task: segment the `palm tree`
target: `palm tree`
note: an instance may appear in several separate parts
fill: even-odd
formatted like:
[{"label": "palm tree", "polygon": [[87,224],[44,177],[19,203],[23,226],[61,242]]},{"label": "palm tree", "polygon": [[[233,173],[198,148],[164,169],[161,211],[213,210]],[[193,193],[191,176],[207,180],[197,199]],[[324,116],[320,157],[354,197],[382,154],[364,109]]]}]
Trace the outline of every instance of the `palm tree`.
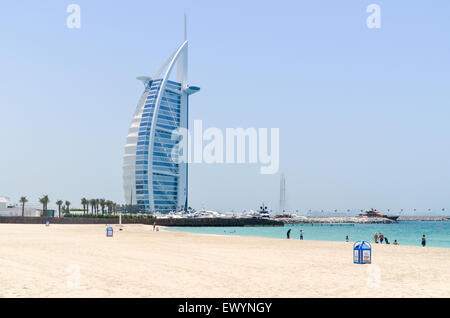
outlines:
[{"label": "palm tree", "polygon": [[99,208],[100,199],[95,199],[96,209],[96,216],[98,214]]},{"label": "palm tree", "polygon": [[70,213],[70,208],[71,202],[69,201],[65,201],[65,204],[67,213]]},{"label": "palm tree", "polygon": [[48,204],[50,201],[48,195],[44,195],[43,197],[39,199],[40,202],[43,206],[43,213],[45,214],[47,211]]},{"label": "palm tree", "polygon": [[110,214],[111,216],[112,212],[112,208],[113,202],[109,200],[107,200],[106,203],[106,205],[108,209],[108,214]]},{"label": "palm tree", "polygon": [[89,202],[91,206],[91,213],[94,214],[95,200],[96,199],[90,199]]},{"label": "palm tree", "polygon": [[61,217],[61,207],[63,203],[63,202],[62,200],[58,200],[56,203],[58,207],[59,217],[60,219]]},{"label": "palm tree", "polygon": [[81,201],[81,202],[83,206],[83,215],[85,214],[86,210],[90,209],[89,208],[89,202],[86,198],[82,198]]},{"label": "palm tree", "polygon": [[22,203],[22,217],[24,217],[24,211],[25,205],[28,201],[26,197],[21,197],[20,199],[20,203]]},{"label": "palm tree", "polygon": [[101,207],[102,215],[104,215],[106,203],[106,200],[104,199],[99,199],[99,203]]}]

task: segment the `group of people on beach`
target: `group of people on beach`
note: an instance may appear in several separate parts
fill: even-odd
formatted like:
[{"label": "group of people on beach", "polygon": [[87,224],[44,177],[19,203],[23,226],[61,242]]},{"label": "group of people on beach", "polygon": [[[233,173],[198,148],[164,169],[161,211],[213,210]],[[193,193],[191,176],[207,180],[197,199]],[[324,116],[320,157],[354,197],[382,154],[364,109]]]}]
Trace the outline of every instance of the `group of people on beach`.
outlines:
[{"label": "group of people on beach", "polygon": [[[380,234],[375,233],[374,237],[374,241],[377,245],[380,240],[381,245],[382,244],[384,240],[385,244],[390,244],[388,238],[386,237],[380,231]],[[399,245],[398,241],[396,240],[395,239],[393,245]]]},{"label": "group of people on beach", "polygon": [[[387,237],[385,237],[380,231],[379,235],[378,233],[375,233],[374,237],[374,241],[376,244],[385,242],[385,244],[390,244],[390,243]],[[426,246],[426,237],[424,234],[422,237],[421,245],[424,247]],[[301,228],[299,235],[300,233],[300,240],[303,240],[303,236],[304,234],[302,229]],[[287,239],[290,239],[291,230],[290,228],[287,232]],[[396,240],[394,240],[393,245],[399,245],[398,241]],[[345,241],[348,242],[349,242],[349,238],[347,234]]]},{"label": "group of people on beach", "polygon": [[[375,233],[374,237],[374,241],[377,245],[380,240],[381,245],[382,244],[384,240],[386,244],[390,244],[387,238],[380,232],[380,234]],[[424,248],[426,245],[426,236],[424,235],[422,237],[421,244]],[[395,245],[399,245],[398,241],[396,239],[393,244]]]}]

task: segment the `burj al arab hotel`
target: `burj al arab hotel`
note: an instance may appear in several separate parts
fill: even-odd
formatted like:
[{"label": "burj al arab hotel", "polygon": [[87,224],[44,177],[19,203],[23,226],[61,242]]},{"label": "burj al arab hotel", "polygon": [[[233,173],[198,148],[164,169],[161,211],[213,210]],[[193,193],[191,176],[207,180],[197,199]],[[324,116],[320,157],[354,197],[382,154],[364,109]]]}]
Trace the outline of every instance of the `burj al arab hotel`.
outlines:
[{"label": "burj al arab hotel", "polygon": [[129,131],[125,148],[123,172],[124,191],[126,204],[136,205],[143,213],[150,213],[159,212],[164,213],[186,209],[188,204],[188,163],[178,163],[172,159],[172,150],[178,141],[172,139],[172,133],[179,128],[188,128],[189,96],[199,91],[200,88],[188,85],[187,79],[188,61],[188,45],[185,26],[185,40],[160,69],[154,77],[138,77],[137,79],[144,83],[144,91],[136,108]]}]

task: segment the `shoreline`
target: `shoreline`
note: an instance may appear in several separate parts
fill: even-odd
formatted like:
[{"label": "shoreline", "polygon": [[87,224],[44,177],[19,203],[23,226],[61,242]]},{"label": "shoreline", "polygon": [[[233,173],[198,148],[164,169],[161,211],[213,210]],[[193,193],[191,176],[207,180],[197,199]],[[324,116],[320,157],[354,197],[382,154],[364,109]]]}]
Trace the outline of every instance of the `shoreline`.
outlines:
[{"label": "shoreline", "polygon": [[[170,232],[187,234],[192,235],[206,236],[221,237],[255,238],[262,239],[276,240],[289,241],[300,241],[313,242],[334,243],[351,244],[356,243],[353,241],[346,242],[344,241],[316,240],[307,239],[301,240],[297,238],[285,239],[287,238],[275,238],[271,237],[247,235],[225,234],[200,233],[184,231],[177,231],[168,227],[169,229],[165,228],[165,232]],[[373,246],[388,246],[386,247],[392,246],[396,248],[400,246],[424,249],[422,246],[416,245],[409,245],[405,244],[399,245],[379,243],[369,242]],[[450,249],[450,247],[427,246],[424,248],[430,249],[442,249],[446,250]]]},{"label": "shoreline", "polygon": [[[299,241],[303,241],[296,237],[291,237],[290,239],[286,239],[286,237],[271,237],[259,235],[246,235],[230,233],[204,233],[187,231],[183,231],[179,230],[180,227],[176,228],[172,227],[165,227],[164,231],[169,232],[190,234],[195,235],[199,235],[221,237],[235,237],[244,238],[249,237],[265,239],[270,239],[286,241],[286,240]],[[403,243],[399,245],[395,245],[392,243],[388,244],[382,243],[376,243],[372,241],[368,241],[372,246],[379,245],[383,245],[397,247],[401,246],[410,247],[418,247],[422,249],[424,248],[419,245],[411,245]],[[302,240],[305,241],[312,242],[341,243],[352,244],[356,241],[349,240],[349,242],[341,241],[336,240],[336,241],[329,240],[307,239]],[[426,248],[436,248],[448,250],[450,249],[450,247],[436,246],[426,246]]]}]

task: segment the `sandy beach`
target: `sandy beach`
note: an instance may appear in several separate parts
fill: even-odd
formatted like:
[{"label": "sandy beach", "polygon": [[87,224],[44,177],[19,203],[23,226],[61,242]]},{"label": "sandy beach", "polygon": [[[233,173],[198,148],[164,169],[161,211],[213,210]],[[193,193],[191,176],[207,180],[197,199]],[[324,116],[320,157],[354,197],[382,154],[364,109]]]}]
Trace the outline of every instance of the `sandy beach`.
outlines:
[{"label": "sandy beach", "polygon": [[356,265],[352,263],[352,243],[306,241],[279,239],[204,235],[163,231],[153,233],[150,226],[138,225],[125,225],[122,232],[114,225],[114,238],[107,238],[105,225],[26,225],[0,224],[0,297],[334,297],[450,297],[450,249],[441,248],[380,245],[373,245],[373,263],[369,265]]}]

